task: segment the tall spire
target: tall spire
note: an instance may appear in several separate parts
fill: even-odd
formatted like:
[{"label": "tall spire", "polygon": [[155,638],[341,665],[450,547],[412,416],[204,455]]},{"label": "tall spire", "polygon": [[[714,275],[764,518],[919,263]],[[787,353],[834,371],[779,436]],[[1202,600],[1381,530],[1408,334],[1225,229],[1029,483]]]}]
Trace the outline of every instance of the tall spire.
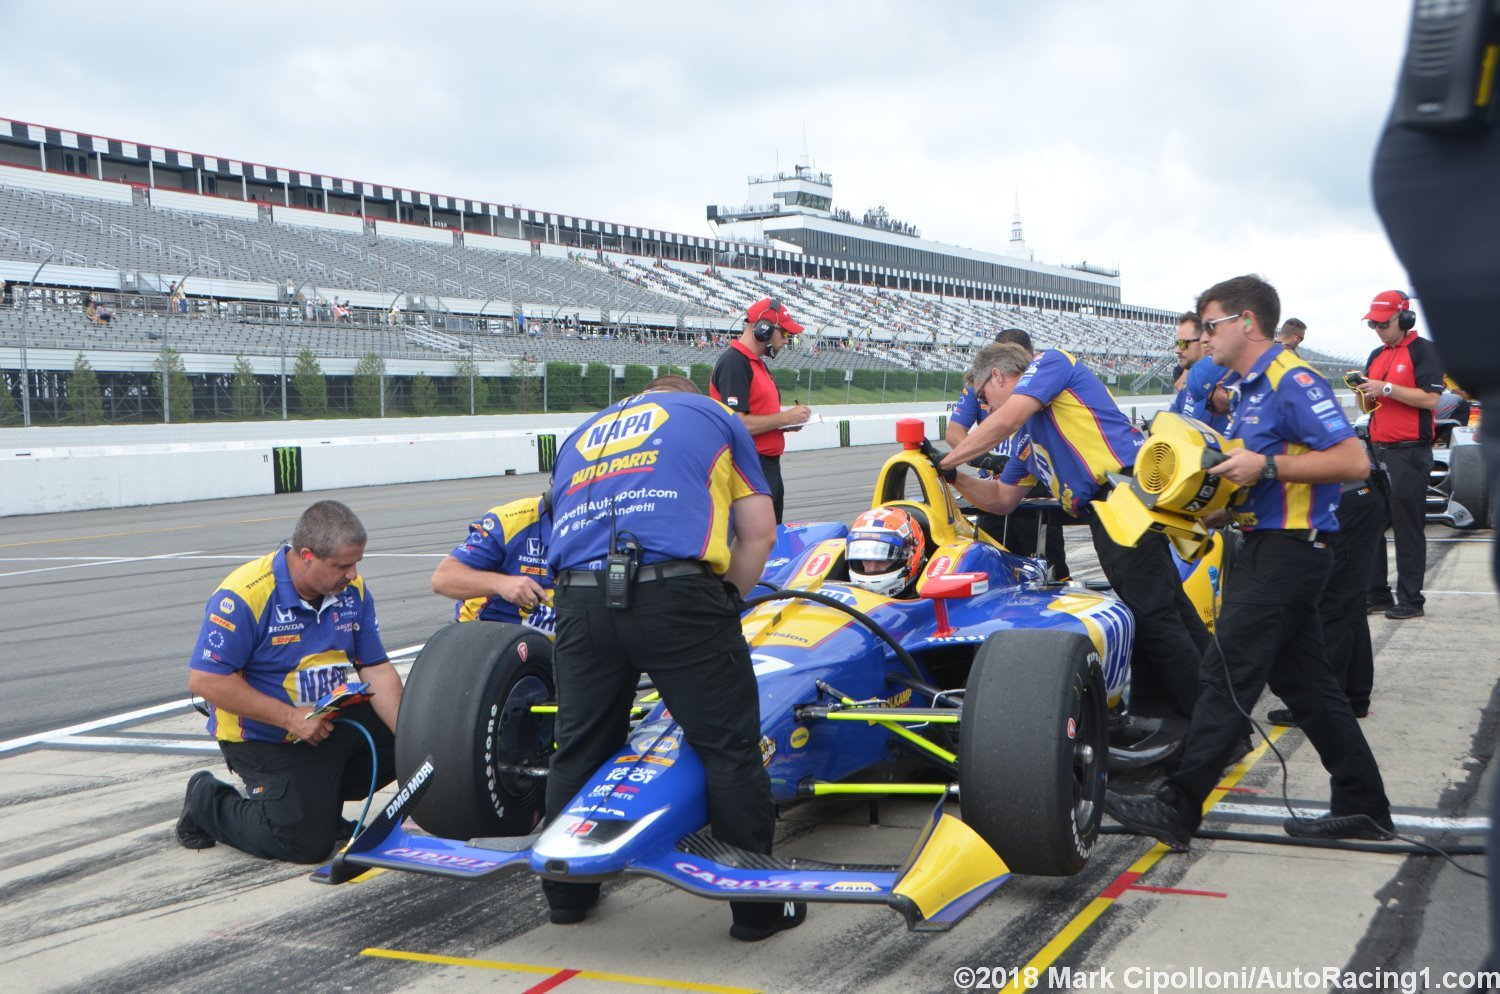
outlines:
[{"label": "tall spire", "polygon": [[1019,208],[1019,196],[1018,189],[1015,195],[1011,235],[1008,248],[1009,254],[1014,257],[1025,257],[1027,253],[1024,240],[1021,216]]}]

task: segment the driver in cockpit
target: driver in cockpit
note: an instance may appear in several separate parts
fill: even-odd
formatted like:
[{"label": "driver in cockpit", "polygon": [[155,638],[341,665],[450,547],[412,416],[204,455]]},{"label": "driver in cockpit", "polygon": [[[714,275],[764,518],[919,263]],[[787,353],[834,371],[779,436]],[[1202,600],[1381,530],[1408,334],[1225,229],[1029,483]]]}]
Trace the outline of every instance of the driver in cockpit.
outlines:
[{"label": "driver in cockpit", "polygon": [[846,560],[850,584],[890,597],[912,595],[926,557],[926,539],[920,526],[906,510],[894,507],[882,507],[865,511],[856,518],[846,540]]}]

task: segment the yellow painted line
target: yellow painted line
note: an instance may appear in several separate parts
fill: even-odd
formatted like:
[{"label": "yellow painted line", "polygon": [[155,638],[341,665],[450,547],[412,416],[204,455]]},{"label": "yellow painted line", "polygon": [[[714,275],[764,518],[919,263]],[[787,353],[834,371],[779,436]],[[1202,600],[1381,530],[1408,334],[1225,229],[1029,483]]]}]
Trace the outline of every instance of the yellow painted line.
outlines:
[{"label": "yellow painted line", "polygon": [[[1043,974],[1118,898],[1101,896],[1094,899],[1062,928],[1018,973],[1006,990],[1013,991],[1028,990],[1025,977]],[[1273,726],[1266,740],[1244,757],[1224,778],[1204,802],[1202,810],[1206,813],[1226,796],[1227,789],[1237,786],[1239,782],[1267,752],[1270,741],[1275,741],[1288,731],[1287,727]],[[1123,874],[1141,876],[1172,850],[1164,844],[1157,843]]]},{"label": "yellow painted line", "polygon": [[[525,973],[555,975],[562,969],[558,967],[421,953],[372,947],[361,950],[361,955],[408,961]],[[708,994],[764,994],[763,989],[732,987],[720,985],[587,970],[579,970],[573,977],[613,983],[662,988],[674,990],[704,992]]]}]

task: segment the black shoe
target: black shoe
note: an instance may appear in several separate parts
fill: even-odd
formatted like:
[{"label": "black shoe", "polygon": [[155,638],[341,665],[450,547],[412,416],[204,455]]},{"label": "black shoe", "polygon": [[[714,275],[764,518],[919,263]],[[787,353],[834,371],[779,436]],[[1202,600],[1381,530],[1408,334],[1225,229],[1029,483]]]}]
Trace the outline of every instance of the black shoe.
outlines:
[{"label": "black shoe", "polygon": [[341,847],[352,839],[356,830],[359,826],[355,821],[344,818],[340,818],[339,826],[336,832],[335,843],[336,848]]},{"label": "black shoe", "polygon": [[1398,604],[1383,613],[1385,617],[1392,620],[1406,620],[1424,617],[1424,609],[1420,606],[1405,604]]},{"label": "black shoe", "polygon": [[1254,747],[1251,739],[1247,736],[1236,744],[1225,766],[1226,771],[1233,767],[1250,754]]},{"label": "black shoe", "polygon": [[212,835],[202,829],[190,816],[190,801],[194,791],[199,783],[206,779],[211,781],[215,779],[213,773],[206,771],[198,771],[188,781],[182,810],[175,829],[177,840],[182,847],[193,850],[203,850],[216,846],[216,840]]},{"label": "black shoe", "polygon": [[1367,815],[1358,814],[1341,816],[1326,815],[1318,818],[1307,819],[1288,818],[1283,823],[1284,831],[1291,837],[1320,840],[1354,839],[1365,840],[1388,840],[1394,836],[1394,827],[1389,815],[1377,819]]},{"label": "black shoe", "polygon": [[1371,615],[1382,614],[1396,606],[1394,599],[1386,598],[1385,599],[1373,598],[1367,596],[1367,615]]},{"label": "black shoe", "polygon": [[1176,809],[1157,796],[1127,796],[1106,790],[1104,804],[1106,812],[1123,826],[1137,833],[1154,838],[1178,852],[1187,852],[1194,833],[1184,825]]},{"label": "black shoe", "polygon": [[730,936],[738,940],[749,942],[757,942],[766,939],[779,932],[797,927],[805,921],[807,914],[807,906],[805,902],[786,902],[783,907],[781,916],[764,925],[755,925],[736,923],[731,925]]},{"label": "black shoe", "polygon": [[575,905],[556,907],[552,907],[549,912],[550,923],[558,925],[571,925],[578,924],[584,921],[588,912],[599,900],[600,893],[596,890],[585,902]]},{"label": "black shoe", "polygon": [[1290,709],[1283,708],[1269,710],[1267,714],[1267,719],[1271,724],[1284,727],[1298,727],[1298,724]]}]

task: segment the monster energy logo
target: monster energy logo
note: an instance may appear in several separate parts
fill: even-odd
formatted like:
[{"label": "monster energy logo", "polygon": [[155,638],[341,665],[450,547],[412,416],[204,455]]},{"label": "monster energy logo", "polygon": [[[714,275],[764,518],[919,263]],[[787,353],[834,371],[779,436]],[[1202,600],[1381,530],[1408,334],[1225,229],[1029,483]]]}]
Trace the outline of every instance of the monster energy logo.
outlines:
[{"label": "monster energy logo", "polygon": [[940,439],[946,436],[947,419],[946,415],[939,415],[937,423],[937,435]]},{"label": "monster energy logo", "polygon": [[549,472],[553,467],[557,453],[557,440],[555,434],[537,435],[538,458],[539,462],[538,472]]},{"label": "monster energy logo", "polygon": [[275,494],[302,492],[301,459],[301,446],[282,446],[273,448],[275,471]]},{"label": "monster energy logo", "polygon": [[839,443],[840,447],[849,447],[851,443],[850,440],[850,422],[847,420],[838,421]]}]

